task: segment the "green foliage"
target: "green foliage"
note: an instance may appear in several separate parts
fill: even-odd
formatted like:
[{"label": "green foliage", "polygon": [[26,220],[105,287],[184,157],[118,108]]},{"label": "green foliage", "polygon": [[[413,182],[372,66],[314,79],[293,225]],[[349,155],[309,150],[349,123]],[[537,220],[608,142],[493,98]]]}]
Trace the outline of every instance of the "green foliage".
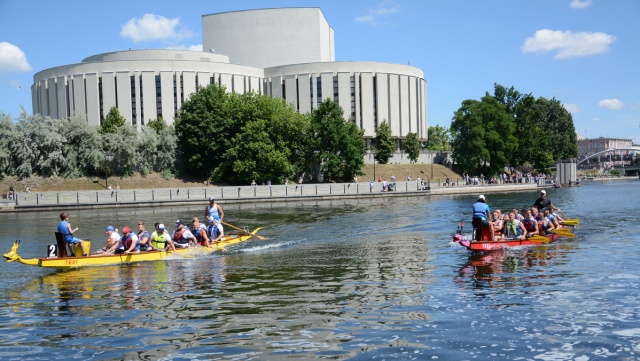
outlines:
[{"label": "green foliage", "polygon": [[[177,149],[185,168],[185,172],[195,176],[208,177],[222,160],[224,153],[231,146],[230,142],[233,136],[238,133],[239,128],[244,125],[241,114],[233,114],[230,110],[234,108],[231,98],[226,92],[224,87],[212,84],[205,88],[201,88],[187,100],[183,104],[174,122],[177,139]],[[239,120],[240,124],[236,124],[235,120]]]},{"label": "green foliage", "polygon": [[294,177],[302,172],[304,168],[304,143],[303,136],[308,128],[309,120],[307,115],[301,115],[294,109],[286,104],[283,100],[252,93],[232,96],[236,112],[243,114],[245,124],[232,138],[229,147],[226,151],[221,162],[213,173],[213,181],[235,184],[247,184],[254,180],[261,182],[269,180],[278,183],[284,183],[285,179]]},{"label": "green foliage", "polygon": [[42,117],[38,115],[34,116],[29,116],[23,111],[18,119],[15,136],[10,145],[10,149],[13,156],[13,163],[17,165],[15,171],[15,175],[22,177],[28,177],[33,173],[49,177],[54,177],[62,175],[65,170],[65,159],[63,153],[63,147],[65,140],[62,134],[62,129],[60,121]]},{"label": "green foliage", "polygon": [[309,148],[307,155],[312,168],[318,168],[320,172],[324,174],[324,179],[328,181],[351,181],[357,176],[362,174],[362,170],[366,148],[362,133],[354,123],[347,121],[343,118],[343,111],[336,102],[328,99],[321,103],[311,116],[311,120]]},{"label": "green foliage", "polygon": [[617,177],[621,175],[620,171],[617,169],[612,169],[611,171],[610,169],[610,174]]},{"label": "green foliage", "polygon": [[132,175],[136,169],[137,151],[137,132],[130,126],[122,126],[117,128],[115,132],[104,134],[103,138],[103,142],[105,146],[105,151],[114,157],[110,162],[105,156],[104,160],[106,169],[109,173],[113,172],[116,174],[127,176]]},{"label": "green foliage", "polygon": [[167,126],[162,117],[158,117],[156,120],[152,120],[148,122],[146,126],[153,130],[157,133],[159,133],[164,129],[167,127]]},{"label": "green foliage", "polygon": [[481,101],[469,100],[464,101],[461,108],[455,113],[451,128],[454,138],[452,145],[454,150],[452,155],[464,171],[474,172],[478,170],[486,174],[496,174],[501,171],[508,160],[509,155],[514,151],[517,145],[517,140],[513,134],[515,127],[513,120],[506,111],[506,107],[495,99],[487,94]]},{"label": "green foliage", "polygon": [[504,166],[520,167],[530,164],[540,171],[544,171],[558,161],[577,157],[576,135],[571,114],[555,99],[548,100],[542,97],[536,99],[530,94],[521,94],[512,87],[508,89],[495,83],[493,96],[485,95],[480,102],[473,100],[465,100],[454,116],[451,129],[454,139],[452,143],[454,159],[460,164],[463,170],[473,172],[480,170],[492,174],[499,172]]},{"label": "green foliage", "polygon": [[117,130],[117,128],[124,126],[126,122],[125,118],[120,115],[118,108],[112,107],[107,114],[104,119],[100,129],[99,133],[104,135],[105,134],[115,133]]},{"label": "green foliage", "polygon": [[63,146],[63,152],[66,162],[66,168],[63,177],[70,178],[80,177],[85,175],[98,174],[101,170],[102,158],[102,154],[100,150],[101,138],[96,127],[89,125],[86,118],[78,117],[74,117],[69,120],[61,120],[62,126],[62,133],[65,139]]},{"label": "green foliage", "polygon": [[395,137],[392,137],[392,132],[389,123],[385,120],[375,130],[376,134],[375,141],[376,144],[375,149],[375,156],[376,161],[380,164],[387,164],[389,159],[392,157],[396,149],[396,144]]},{"label": "green foliage", "polygon": [[451,147],[450,145],[451,141],[451,137],[449,129],[445,127],[438,125],[428,127],[428,138],[425,147],[427,150],[440,151],[449,151]]},{"label": "green foliage", "polygon": [[10,146],[15,136],[15,128],[10,116],[0,112],[0,178],[12,174],[13,162],[11,150]]},{"label": "green foliage", "polygon": [[409,132],[406,136],[404,143],[404,149],[407,154],[409,158],[411,163],[416,163],[420,154],[420,143],[416,133]]}]

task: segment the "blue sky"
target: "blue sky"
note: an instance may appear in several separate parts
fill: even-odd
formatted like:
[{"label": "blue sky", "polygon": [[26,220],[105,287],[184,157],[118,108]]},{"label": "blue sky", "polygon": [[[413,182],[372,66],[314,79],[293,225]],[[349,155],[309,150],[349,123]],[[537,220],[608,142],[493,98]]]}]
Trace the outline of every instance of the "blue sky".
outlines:
[{"label": "blue sky", "polygon": [[47,1],[0,0],[0,111],[17,118],[22,105],[31,114],[31,87],[34,73],[48,68],[80,62],[91,55],[118,50],[166,48],[201,49],[201,15],[234,10],[286,7],[319,7],[335,32],[336,61],[360,60],[410,64],[423,69],[428,85],[428,125],[450,126],[452,115],[464,99],[479,99],[497,83],[537,97],[556,98],[572,113],[577,133],[589,138],[608,137],[630,138],[640,144],[640,0],[482,0],[411,0],[367,1],[361,0],[312,2],[308,1],[215,1],[193,0],[171,1],[158,0],[97,2],[75,0]]}]

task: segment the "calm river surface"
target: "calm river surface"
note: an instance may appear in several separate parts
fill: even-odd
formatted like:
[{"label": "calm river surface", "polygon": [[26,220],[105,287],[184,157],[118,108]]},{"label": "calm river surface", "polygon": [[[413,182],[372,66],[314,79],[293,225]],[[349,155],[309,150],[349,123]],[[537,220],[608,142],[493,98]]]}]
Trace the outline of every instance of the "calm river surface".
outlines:
[{"label": "calm river surface", "polygon": [[[640,235],[640,181],[592,182],[579,187],[548,190],[549,197],[569,216],[582,219],[575,238],[548,245],[518,248],[479,257],[449,241],[458,221],[470,222],[470,211],[476,195],[418,197],[225,206],[226,221],[248,229],[263,225],[266,241],[250,241],[204,258],[58,271],[12,263],[0,262],[0,360],[265,360],[636,360],[640,358]],[[94,250],[104,243],[106,225],[135,227],[139,220],[151,225],[159,220],[171,227],[176,219],[203,215],[205,203],[197,207],[85,210],[71,211],[71,225],[80,227],[79,237],[91,239]],[[9,251],[15,238],[23,240],[19,252],[25,258],[43,257],[59,219],[57,212],[0,214],[1,253]],[[491,209],[531,205],[538,192],[486,195]]]}]

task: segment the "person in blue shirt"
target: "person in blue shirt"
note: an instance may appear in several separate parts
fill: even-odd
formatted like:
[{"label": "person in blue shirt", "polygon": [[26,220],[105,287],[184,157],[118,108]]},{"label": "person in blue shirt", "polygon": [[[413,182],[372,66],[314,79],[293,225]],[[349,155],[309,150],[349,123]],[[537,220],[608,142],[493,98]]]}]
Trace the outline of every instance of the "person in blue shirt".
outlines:
[{"label": "person in blue shirt", "polygon": [[60,221],[57,227],[57,231],[63,235],[65,243],[71,250],[70,255],[74,257],[73,250],[75,244],[80,244],[80,246],[83,251],[83,256],[87,256],[84,246],[84,242],[72,235],[78,230],[77,226],[74,230],[69,222],[69,216],[67,212],[62,212],[60,215],[61,223]]},{"label": "person in blue shirt", "polygon": [[491,240],[493,241],[495,240],[495,236],[493,228],[489,222],[491,218],[491,213],[489,207],[486,203],[485,196],[481,194],[478,198],[477,202],[473,204],[473,212],[472,225],[475,231],[475,241],[482,241],[483,228],[490,228]]}]

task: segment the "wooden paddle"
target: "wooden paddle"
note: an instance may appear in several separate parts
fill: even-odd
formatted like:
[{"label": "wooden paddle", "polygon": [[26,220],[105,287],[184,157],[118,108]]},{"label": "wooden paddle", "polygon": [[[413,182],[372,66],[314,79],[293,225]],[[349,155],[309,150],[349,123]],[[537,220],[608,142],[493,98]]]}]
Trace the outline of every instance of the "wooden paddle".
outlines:
[{"label": "wooden paddle", "polygon": [[571,232],[569,229],[565,228],[559,228],[561,229],[556,229],[552,231],[552,232],[568,238],[575,238],[575,234],[571,233]]},{"label": "wooden paddle", "polygon": [[549,243],[549,239],[546,237],[541,235],[535,234],[528,238],[526,238],[530,241],[545,243]]},{"label": "wooden paddle", "polygon": [[268,238],[248,233],[244,230],[240,228],[223,221],[220,222],[225,225],[235,229],[243,232],[243,234],[249,234],[254,237],[255,237],[259,240],[265,240]]},{"label": "wooden paddle", "polygon": [[576,226],[580,224],[579,219],[570,219],[559,209],[557,209],[560,214],[565,218],[563,222],[564,225],[572,226]]}]

